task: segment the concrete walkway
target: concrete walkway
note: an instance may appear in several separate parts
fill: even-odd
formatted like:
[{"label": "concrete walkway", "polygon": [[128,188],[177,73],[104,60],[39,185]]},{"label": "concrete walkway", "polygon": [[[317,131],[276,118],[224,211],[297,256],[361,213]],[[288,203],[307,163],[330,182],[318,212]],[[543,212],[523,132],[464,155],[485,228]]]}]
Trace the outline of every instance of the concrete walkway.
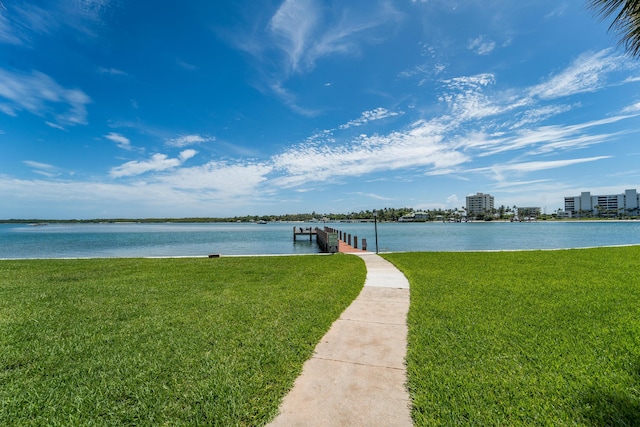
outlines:
[{"label": "concrete walkway", "polygon": [[302,373],[280,407],[280,414],[269,426],[412,426],[410,415],[410,401],[406,386],[406,369],[405,364],[407,329],[406,318],[409,306],[409,284],[405,276],[389,262],[371,252],[353,253],[364,260],[367,268],[366,282],[361,293],[333,325],[317,346],[311,359],[304,364]]}]

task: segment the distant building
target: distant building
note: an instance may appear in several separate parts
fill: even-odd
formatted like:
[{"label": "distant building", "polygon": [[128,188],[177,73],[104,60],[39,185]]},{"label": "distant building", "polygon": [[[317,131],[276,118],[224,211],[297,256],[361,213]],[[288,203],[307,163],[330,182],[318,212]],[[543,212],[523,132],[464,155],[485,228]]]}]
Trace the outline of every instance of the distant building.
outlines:
[{"label": "distant building", "polygon": [[415,213],[414,221],[420,222],[424,222],[428,220],[429,220],[429,214],[426,212],[420,211]]},{"label": "distant building", "polygon": [[479,193],[475,195],[466,196],[466,208],[467,216],[471,217],[480,214],[491,213],[494,209],[494,197],[489,194]]},{"label": "distant building", "polygon": [[638,215],[640,204],[640,196],[635,189],[627,189],[623,194],[609,195],[591,195],[590,192],[582,192],[580,196],[575,196],[565,197],[564,206],[564,211],[573,216],[579,217],[584,216],[604,216],[613,217],[621,215]]},{"label": "distant building", "polygon": [[429,220],[429,214],[426,212],[421,211],[417,212],[413,212],[406,215],[398,219],[399,222],[425,222]]},{"label": "distant building", "polygon": [[540,216],[541,214],[541,208],[539,207],[517,207],[517,212],[518,216],[520,219],[529,218],[536,218]]}]

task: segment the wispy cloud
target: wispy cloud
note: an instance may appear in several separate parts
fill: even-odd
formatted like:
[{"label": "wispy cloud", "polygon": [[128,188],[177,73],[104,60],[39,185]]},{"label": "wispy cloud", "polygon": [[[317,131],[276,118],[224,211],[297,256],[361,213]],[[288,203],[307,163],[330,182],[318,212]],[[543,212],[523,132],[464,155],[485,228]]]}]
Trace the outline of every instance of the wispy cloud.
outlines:
[{"label": "wispy cloud", "polygon": [[58,167],[45,163],[38,162],[34,161],[26,160],[22,162],[31,168],[34,173],[50,178],[56,177],[60,175],[60,172]]},{"label": "wispy cloud", "polygon": [[368,111],[363,112],[359,118],[352,120],[345,124],[339,126],[339,129],[347,129],[353,127],[363,126],[372,121],[375,121],[404,114],[403,112],[398,112],[390,111],[385,108],[380,107],[376,109]]},{"label": "wispy cloud", "polygon": [[203,165],[179,169],[176,173],[160,177],[159,182],[170,187],[186,191],[198,191],[210,197],[230,197],[229,203],[235,197],[250,195],[255,195],[258,191],[259,185],[268,180],[267,176],[272,170],[272,166],[264,163],[244,162],[232,162],[212,161]]},{"label": "wispy cloud", "polygon": [[318,0],[285,0],[280,7],[272,17],[269,24],[270,38],[273,43],[285,57],[285,75],[301,71],[307,71],[313,67],[318,59],[332,54],[347,54],[358,50],[361,43],[367,42],[367,32],[390,22],[397,21],[401,15],[389,3],[381,2],[368,2],[366,9],[350,10],[347,5],[332,14],[326,13],[321,4]]},{"label": "wispy cloud", "polygon": [[369,198],[377,200],[388,201],[392,200],[391,198],[382,196],[374,193],[354,192],[353,195],[363,196]]},{"label": "wispy cloud", "polygon": [[5,101],[0,103],[0,108],[6,115],[17,116],[18,112],[25,110],[38,116],[43,117],[60,126],[82,125],[87,123],[87,112],[86,107],[92,100],[80,89],[70,89],[62,86],[49,76],[38,71],[32,71],[28,73],[20,73],[0,69],[0,98]]},{"label": "wispy cloud", "polygon": [[633,104],[626,107],[622,110],[622,113],[627,114],[633,114],[640,113],[640,102],[637,102]]},{"label": "wispy cloud", "polygon": [[111,141],[116,143],[119,148],[127,150],[132,150],[133,148],[129,139],[126,137],[120,134],[113,132],[108,133],[110,134],[105,135],[105,138]]},{"label": "wispy cloud", "polygon": [[98,70],[100,73],[109,75],[120,76],[125,76],[129,74],[124,71],[115,68],[99,67]]},{"label": "wispy cloud", "polygon": [[181,152],[177,158],[169,158],[167,155],[158,153],[153,155],[150,159],[143,161],[130,161],[123,164],[110,170],[110,177],[117,178],[139,175],[150,172],[160,172],[176,168],[181,165],[187,160],[195,156],[197,152],[194,150],[189,149]]},{"label": "wispy cloud", "polygon": [[378,30],[390,23],[397,23],[402,16],[390,2],[378,1],[367,2],[366,7],[362,5],[337,3],[333,10],[318,0],[285,0],[270,18],[264,32],[252,32],[250,40],[237,33],[227,38],[238,47],[249,53],[259,61],[259,69],[266,85],[270,91],[293,110],[308,116],[315,115],[314,111],[300,106],[296,96],[285,84],[293,75],[307,73],[313,70],[319,60],[337,55],[342,56],[355,53],[365,44],[374,43],[384,38],[384,34]]},{"label": "wispy cloud", "polygon": [[19,45],[23,43],[23,41],[21,37],[18,33],[13,27],[11,22],[7,16],[6,11],[0,10],[0,43],[15,45]]},{"label": "wispy cloud", "polygon": [[625,67],[629,67],[629,62],[622,56],[612,54],[610,49],[606,49],[595,53],[587,53],[580,56],[565,70],[553,76],[545,82],[531,88],[529,95],[546,100],[550,100],[586,92],[593,92],[602,88],[607,82],[606,77],[613,71],[619,70]]},{"label": "wispy cloud", "polygon": [[193,135],[184,135],[176,138],[168,139],[165,144],[168,146],[182,148],[180,147],[185,147],[191,145],[199,144],[207,142],[215,141],[216,137],[208,137],[195,134]]},{"label": "wispy cloud", "polygon": [[505,173],[510,172],[514,172],[522,174],[530,172],[552,169],[560,168],[578,164],[597,161],[610,158],[612,156],[597,156],[595,157],[581,158],[546,161],[535,161],[516,163],[497,164],[484,168],[479,168],[472,170],[475,172],[480,172],[489,171],[501,180]]},{"label": "wispy cloud", "polygon": [[43,35],[48,35],[62,28],[71,28],[85,36],[95,37],[97,29],[102,28],[103,22],[111,17],[113,12],[117,6],[117,2],[110,0],[91,0],[73,1],[63,0],[57,2],[53,2],[45,9],[29,2],[10,4],[0,14],[0,43],[31,46],[34,36]]},{"label": "wispy cloud", "polygon": [[484,35],[480,35],[474,39],[470,40],[468,45],[468,49],[473,51],[479,55],[487,55],[491,53],[495,49],[496,45],[495,41],[490,40]]},{"label": "wispy cloud", "polygon": [[[320,10],[319,6],[315,0],[285,0],[271,19],[269,28],[274,37],[273,39],[285,56],[286,62],[287,73],[294,72],[298,70],[304,59],[305,52],[309,52],[309,44],[320,21]],[[313,58],[308,58],[306,66],[311,66],[313,62]]]},{"label": "wispy cloud", "polygon": [[50,127],[56,129],[65,131],[67,129],[58,124],[47,121],[45,121],[45,124]]}]

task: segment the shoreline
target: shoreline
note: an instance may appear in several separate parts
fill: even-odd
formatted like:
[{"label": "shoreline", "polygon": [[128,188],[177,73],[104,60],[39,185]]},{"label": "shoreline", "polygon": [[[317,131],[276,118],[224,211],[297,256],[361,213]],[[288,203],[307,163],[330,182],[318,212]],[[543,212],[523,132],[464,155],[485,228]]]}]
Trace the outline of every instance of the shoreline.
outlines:
[{"label": "shoreline", "polygon": [[[378,254],[422,253],[458,253],[462,254],[473,253],[489,253],[512,252],[559,251],[582,250],[605,248],[616,248],[640,246],[640,243],[629,244],[593,246],[562,248],[515,249],[489,249],[481,250],[429,251],[425,250],[409,251],[379,251]],[[143,256],[121,257],[63,257],[57,258],[45,257],[23,258],[0,258],[0,262],[5,261],[68,260],[99,260],[138,259],[160,260],[163,259],[211,259],[210,255],[191,255],[181,256]],[[294,257],[317,256],[331,256],[337,254],[327,253],[304,253],[300,254],[231,254],[227,255],[219,254],[212,259],[229,258],[275,257]],[[354,250],[352,251],[338,252],[347,255],[367,254],[368,253],[375,254],[375,251]]]}]

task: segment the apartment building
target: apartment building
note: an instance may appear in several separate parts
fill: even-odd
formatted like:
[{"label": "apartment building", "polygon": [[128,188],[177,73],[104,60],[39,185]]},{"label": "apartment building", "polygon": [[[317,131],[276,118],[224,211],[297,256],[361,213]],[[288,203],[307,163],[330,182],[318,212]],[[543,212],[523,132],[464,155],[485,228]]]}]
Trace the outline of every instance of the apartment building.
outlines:
[{"label": "apartment building", "polygon": [[627,189],[623,194],[605,195],[591,195],[590,192],[583,192],[578,196],[573,196],[565,197],[564,204],[564,211],[571,216],[607,216],[614,217],[620,215],[638,215],[640,204],[640,196],[635,189]]},{"label": "apartment building", "polygon": [[489,194],[479,193],[474,195],[466,196],[466,208],[467,216],[471,217],[480,214],[484,214],[488,212],[492,212],[494,209],[494,197]]}]

